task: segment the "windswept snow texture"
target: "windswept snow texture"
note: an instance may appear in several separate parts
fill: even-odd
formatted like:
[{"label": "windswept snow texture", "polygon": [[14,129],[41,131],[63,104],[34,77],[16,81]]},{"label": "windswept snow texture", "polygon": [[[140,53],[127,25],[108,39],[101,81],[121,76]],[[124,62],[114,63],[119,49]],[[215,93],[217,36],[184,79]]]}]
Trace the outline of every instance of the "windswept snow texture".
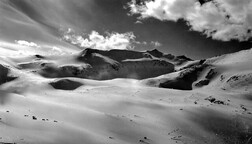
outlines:
[{"label": "windswept snow texture", "polygon": [[[251,143],[252,131],[252,107],[251,103],[252,73],[251,64],[252,50],[242,51],[237,53],[225,55],[204,60],[192,60],[183,56],[174,56],[170,54],[164,54],[157,50],[142,52],[119,50],[102,51],[91,49],[86,49],[76,53],[66,53],[62,55],[31,54],[18,56],[9,51],[5,51],[7,56],[0,56],[1,69],[0,102],[0,143],[21,143],[66,144],[70,143],[81,144],[85,143],[90,144],[104,143],[123,144],[144,143],[148,144],[181,143],[193,144],[212,143],[224,144]],[[25,50],[27,47],[21,45],[20,50]],[[9,47],[1,47],[2,50],[8,50]],[[11,77],[18,77],[17,80]]]}]

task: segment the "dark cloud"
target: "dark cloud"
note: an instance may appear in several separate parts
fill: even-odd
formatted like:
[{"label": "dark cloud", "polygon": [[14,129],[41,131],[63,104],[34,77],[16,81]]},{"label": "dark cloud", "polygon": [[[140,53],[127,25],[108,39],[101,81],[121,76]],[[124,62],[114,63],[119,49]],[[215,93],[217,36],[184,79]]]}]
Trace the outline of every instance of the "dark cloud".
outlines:
[{"label": "dark cloud", "polygon": [[190,26],[192,30],[201,32],[208,36],[218,40],[227,41],[234,39],[241,41],[245,41],[249,40],[252,36],[251,32],[252,26],[252,0],[165,0],[145,1],[144,4],[138,5],[136,0],[132,0],[129,4],[132,14],[139,14],[141,15],[140,19],[143,19],[151,17],[164,21],[177,21],[180,19],[187,21]]}]

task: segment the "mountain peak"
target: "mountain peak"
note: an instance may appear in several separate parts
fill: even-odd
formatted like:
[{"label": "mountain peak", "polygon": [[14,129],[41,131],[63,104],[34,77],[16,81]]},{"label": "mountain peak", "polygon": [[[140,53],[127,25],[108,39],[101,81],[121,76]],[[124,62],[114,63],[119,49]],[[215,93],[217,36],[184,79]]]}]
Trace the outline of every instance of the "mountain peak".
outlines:
[{"label": "mountain peak", "polygon": [[154,50],[148,51],[146,52],[156,57],[162,57],[163,55],[163,53],[156,49],[152,49]]},{"label": "mountain peak", "polygon": [[184,60],[191,61],[193,60],[189,58],[184,55],[177,56],[178,59],[183,59]]},{"label": "mountain peak", "polygon": [[98,52],[100,50],[89,48],[85,48],[87,49],[82,50],[79,55],[78,58],[90,57],[92,53]]}]

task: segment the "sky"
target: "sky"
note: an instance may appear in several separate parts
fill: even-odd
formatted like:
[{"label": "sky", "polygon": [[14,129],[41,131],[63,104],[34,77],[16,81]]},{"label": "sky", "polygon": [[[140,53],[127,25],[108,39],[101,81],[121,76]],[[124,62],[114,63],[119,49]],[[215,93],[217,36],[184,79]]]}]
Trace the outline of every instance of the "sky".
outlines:
[{"label": "sky", "polygon": [[12,42],[21,45],[33,46],[48,45],[56,47],[68,47],[80,50],[89,47],[102,50],[117,49],[125,49],[141,51],[157,49],[165,53],[170,53],[176,55],[185,55],[193,59],[202,59],[251,48],[252,46],[251,40],[252,20],[252,2],[248,0],[170,0],[70,0],[0,0],[0,41]]}]

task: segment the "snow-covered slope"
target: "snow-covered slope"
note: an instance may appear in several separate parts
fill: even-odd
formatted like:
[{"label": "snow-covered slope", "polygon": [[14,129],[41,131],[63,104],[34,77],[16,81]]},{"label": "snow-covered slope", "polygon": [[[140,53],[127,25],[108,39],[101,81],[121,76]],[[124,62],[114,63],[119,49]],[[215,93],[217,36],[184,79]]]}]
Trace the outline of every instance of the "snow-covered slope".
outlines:
[{"label": "snow-covered slope", "polygon": [[252,81],[251,77],[252,73],[252,49],[248,50],[242,51],[236,53],[223,55],[223,56],[216,57],[205,60],[197,61],[190,61],[183,65],[178,67],[180,68],[174,73],[166,74],[155,78],[145,79],[140,82],[144,84],[150,86],[158,87],[175,89],[188,90],[196,89],[200,87],[205,87],[205,85],[208,90],[209,88],[236,91],[240,91],[244,92],[246,91],[250,91]]},{"label": "snow-covered slope", "polygon": [[[200,61],[190,61],[186,60],[182,63],[175,65],[179,58],[165,58],[163,54],[158,55],[150,52],[121,51],[117,50],[105,51],[87,49],[77,53],[67,53],[60,55],[49,55],[29,54],[24,55],[16,53],[12,55],[10,51],[5,52],[9,54],[0,56],[1,79],[0,92],[0,143],[8,143],[59,144],[66,144],[70,143],[79,144],[85,143],[90,144],[104,143],[123,144],[143,143],[147,144],[180,143],[196,144],[209,143],[231,144],[240,143],[251,143],[252,132],[251,78],[251,64],[245,57],[249,57],[250,51],[233,54]],[[233,59],[237,55],[243,55],[244,60],[238,59],[240,65],[225,62],[227,57]],[[103,81],[91,80],[97,78],[94,72],[105,71],[111,75],[102,77]],[[83,76],[86,72],[93,76],[87,79]],[[128,76],[132,72],[136,73],[138,77]],[[128,77],[136,79],[118,78],[116,77]],[[199,82],[207,79],[209,82]]]},{"label": "snow-covered slope", "polygon": [[43,76],[48,78],[67,77],[75,77],[92,79],[101,80],[105,80],[117,78],[127,78],[142,79],[159,76],[160,75],[170,73],[175,70],[175,65],[170,62],[171,60],[161,57],[158,58],[153,56],[147,52],[140,52],[124,50],[115,50],[105,51],[90,49],[86,49],[81,52],[76,54],[69,55],[55,56],[44,56],[36,55],[27,57],[23,62],[18,58],[13,58],[12,61],[20,61],[16,67],[20,69],[32,71],[38,73]]}]

